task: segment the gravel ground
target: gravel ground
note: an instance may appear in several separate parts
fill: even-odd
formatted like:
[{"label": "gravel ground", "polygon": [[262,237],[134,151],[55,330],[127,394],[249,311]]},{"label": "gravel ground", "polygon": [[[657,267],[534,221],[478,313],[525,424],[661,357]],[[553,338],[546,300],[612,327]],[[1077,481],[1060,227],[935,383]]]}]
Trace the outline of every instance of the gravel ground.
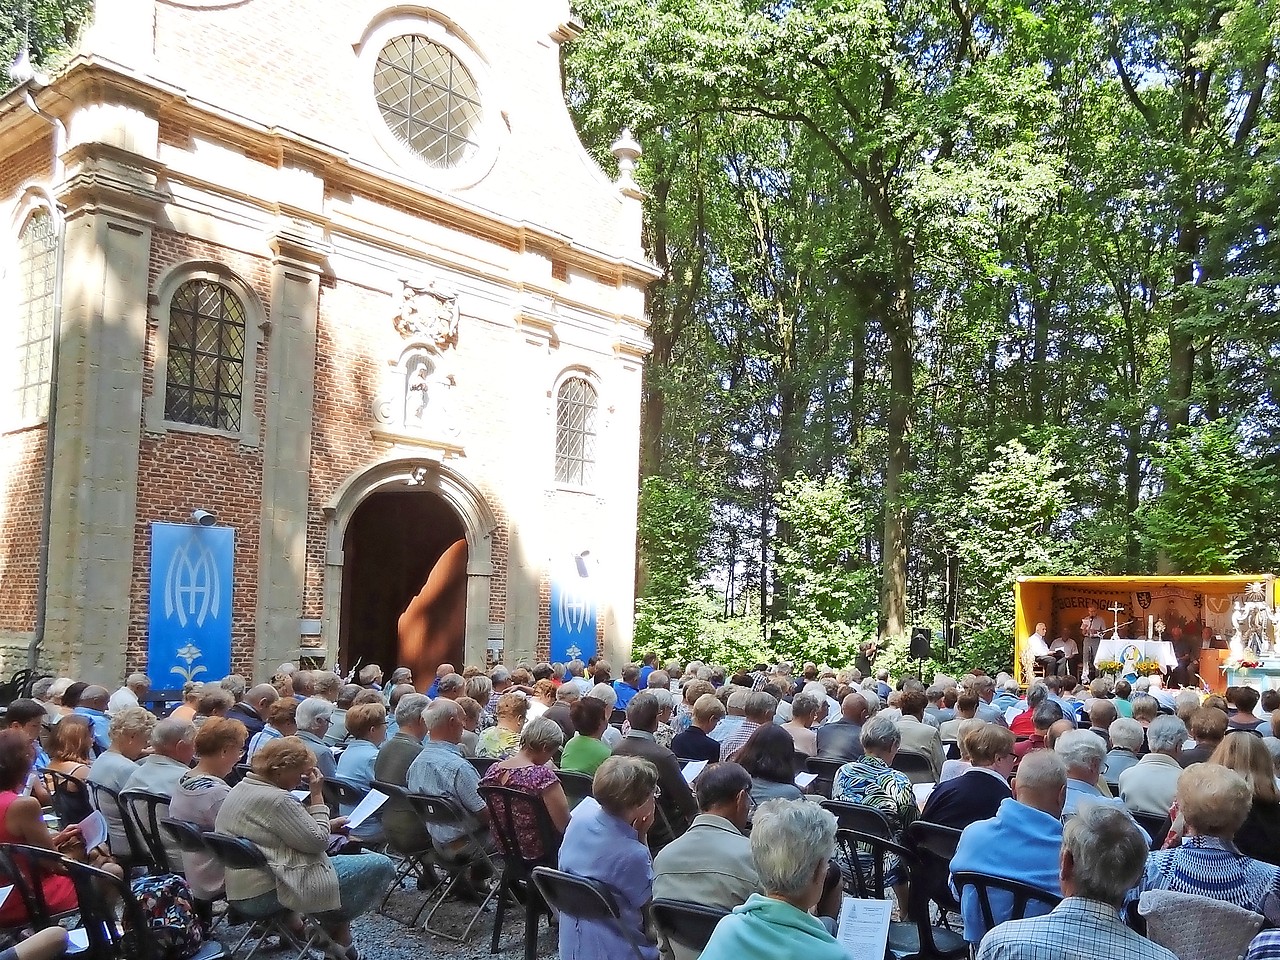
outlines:
[{"label": "gravel ground", "polygon": [[[523,960],[524,940],[523,907],[507,908],[498,954],[489,954],[495,914],[492,903],[475,924],[466,942],[460,943],[424,932],[421,919],[416,927],[408,925],[426,895],[411,886],[393,894],[386,907],[385,914],[371,913],[353,922],[353,935],[362,955],[369,960],[444,960],[449,957],[467,960],[494,957],[498,960]],[[432,920],[433,927],[461,933],[475,906],[451,899],[440,908]],[[549,928],[545,918],[539,923],[538,960],[554,960],[558,954],[555,927]],[[216,938],[228,951],[244,932],[245,927],[230,927],[223,925],[216,930]],[[293,960],[284,952],[260,953],[253,960]]]}]

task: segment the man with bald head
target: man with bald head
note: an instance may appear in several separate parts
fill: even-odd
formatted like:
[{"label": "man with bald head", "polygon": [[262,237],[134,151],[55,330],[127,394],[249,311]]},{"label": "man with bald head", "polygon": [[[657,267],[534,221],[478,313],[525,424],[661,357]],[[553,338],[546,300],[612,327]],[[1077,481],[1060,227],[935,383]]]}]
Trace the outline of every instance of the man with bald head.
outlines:
[{"label": "man with bald head", "polygon": [[[1061,818],[1067,790],[1067,764],[1052,750],[1041,750],[1028,754],[1022,761],[1014,784],[1015,797],[1002,800],[994,818],[977,821],[964,828],[951,864],[951,872],[976,872],[1029,885],[1061,897],[1057,868],[1063,829]],[[975,888],[965,887],[961,901],[965,940],[976,945],[987,931]],[[1012,915],[1013,899],[1010,893],[994,890],[989,893],[994,920],[999,924]],[[1032,900],[1026,906],[1025,916],[1039,916],[1049,912],[1051,904]],[[1086,730],[1079,732],[1097,742]]]},{"label": "man with bald head", "polygon": [[445,677],[456,672],[454,665],[447,663],[441,663],[437,669],[433,681],[426,694],[427,696],[433,700],[439,696],[439,683]]},{"label": "man with bald head", "polygon": [[863,755],[860,739],[862,727],[868,716],[867,700],[860,693],[850,693],[841,701],[841,718],[822,724],[817,731],[817,756],[821,758],[851,761]]},{"label": "man with bald head", "polygon": [[109,732],[110,720],[106,712],[109,702],[111,692],[101,685],[90,685],[83,690],[73,713],[87,718],[90,722],[96,754],[104,752],[110,747]]},{"label": "man with bald head", "polygon": [[266,724],[271,705],[279,698],[278,692],[271,683],[260,683],[248,689],[240,701],[227,711],[227,717],[238,720],[245,726],[249,733],[250,737],[262,731]]}]

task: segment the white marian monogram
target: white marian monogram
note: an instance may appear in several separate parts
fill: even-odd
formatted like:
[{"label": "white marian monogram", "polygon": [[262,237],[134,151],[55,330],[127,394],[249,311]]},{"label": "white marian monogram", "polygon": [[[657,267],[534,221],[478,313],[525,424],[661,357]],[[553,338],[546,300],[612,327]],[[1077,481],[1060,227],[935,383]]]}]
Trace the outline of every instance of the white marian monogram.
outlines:
[{"label": "white marian monogram", "polygon": [[212,614],[216,617],[221,605],[222,586],[214,558],[208,547],[193,533],[174,553],[165,577],[164,606],[166,619],[176,617],[180,627],[186,628],[190,620],[198,628],[203,627],[205,620]]}]

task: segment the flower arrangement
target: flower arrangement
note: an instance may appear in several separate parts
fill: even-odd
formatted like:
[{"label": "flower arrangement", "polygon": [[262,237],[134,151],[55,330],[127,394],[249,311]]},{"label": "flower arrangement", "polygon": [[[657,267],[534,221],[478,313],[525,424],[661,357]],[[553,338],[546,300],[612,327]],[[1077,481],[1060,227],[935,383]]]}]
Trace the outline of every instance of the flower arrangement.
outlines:
[{"label": "flower arrangement", "polygon": [[1151,676],[1162,672],[1162,667],[1157,661],[1149,659],[1144,659],[1135,664],[1135,672],[1142,676]]},{"label": "flower arrangement", "polygon": [[1098,674],[1109,674],[1116,675],[1120,673],[1123,666],[1121,662],[1114,660],[1103,660],[1098,662],[1096,666]]},{"label": "flower arrangement", "polygon": [[1236,669],[1252,669],[1261,666],[1261,661],[1252,655],[1246,654],[1236,661],[1227,663],[1227,666]]}]

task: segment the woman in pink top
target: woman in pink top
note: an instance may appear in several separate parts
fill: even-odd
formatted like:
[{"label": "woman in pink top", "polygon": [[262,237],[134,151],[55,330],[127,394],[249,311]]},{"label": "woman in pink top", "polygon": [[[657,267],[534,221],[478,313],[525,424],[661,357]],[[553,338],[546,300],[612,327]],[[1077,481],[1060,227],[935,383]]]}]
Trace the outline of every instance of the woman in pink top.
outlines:
[{"label": "woman in pink top", "polygon": [[[52,836],[43,820],[40,802],[33,797],[22,794],[34,756],[33,745],[21,729],[0,730],[0,843],[24,844],[51,850],[79,833],[78,825],[70,825]],[[74,909],[78,902],[70,876],[43,872],[39,880],[48,909],[54,913]],[[23,899],[12,892],[0,907],[0,927],[16,927],[30,921]],[[105,867],[120,875],[120,868],[113,863]]]}]

